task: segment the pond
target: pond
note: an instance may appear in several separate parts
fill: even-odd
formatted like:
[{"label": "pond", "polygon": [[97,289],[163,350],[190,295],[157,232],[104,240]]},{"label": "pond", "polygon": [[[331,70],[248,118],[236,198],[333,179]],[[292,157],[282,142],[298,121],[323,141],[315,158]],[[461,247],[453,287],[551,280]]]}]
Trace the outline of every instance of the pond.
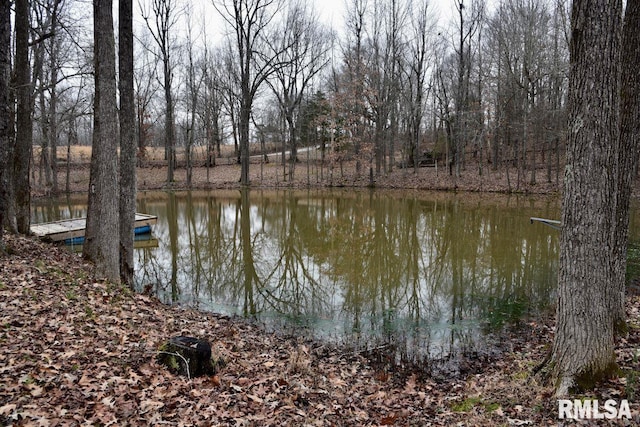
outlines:
[{"label": "pond", "polygon": [[[137,289],[150,291],[168,304],[181,304],[215,312],[254,318],[271,329],[310,336],[364,348],[390,344],[412,356],[439,358],[482,345],[488,334],[552,308],[559,256],[559,232],[540,223],[530,224],[529,217],[560,218],[558,198],[446,193],[361,191],[233,191],[201,192],[151,192],[138,194],[138,211],[159,216],[151,242],[135,252]],[[83,199],[34,202],[33,223],[86,215],[86,205]]]}]

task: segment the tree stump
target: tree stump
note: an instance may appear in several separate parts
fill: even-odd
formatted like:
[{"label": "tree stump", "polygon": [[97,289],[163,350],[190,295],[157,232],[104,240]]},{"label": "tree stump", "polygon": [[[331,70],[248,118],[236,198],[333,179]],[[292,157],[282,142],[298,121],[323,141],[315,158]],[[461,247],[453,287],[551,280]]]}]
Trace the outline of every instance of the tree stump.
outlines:
[{"label": "tree stump", "polygon": [[208,341],[192,337],[182,336],[172,338],[160,347],[157,357],[158,362],[166,366],[174,373],[191,378],[204,375],[211,375],[215,374],[222,363],[221,359],[214,360],[211,356],[211,346]]}]

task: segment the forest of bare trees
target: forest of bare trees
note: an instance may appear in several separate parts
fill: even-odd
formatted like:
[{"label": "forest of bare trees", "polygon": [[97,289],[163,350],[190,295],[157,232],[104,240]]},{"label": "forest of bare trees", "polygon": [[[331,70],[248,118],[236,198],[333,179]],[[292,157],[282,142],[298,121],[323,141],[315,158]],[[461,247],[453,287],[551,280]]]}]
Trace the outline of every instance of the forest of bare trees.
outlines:
[{"label": "forest of bare trees", "polygon": [[[294,179],[298,147],[320,146],[324,166],[354,160],[359,173],[373,177],[385,174],[397,167],[416,167],[429,158],[459,177],[472,167],[475,173],[506,172],[511,187],[542,180],[558,182],[563,151],[568,57],[568,2],[553,0],[503,0],[489,5],[483,0],[454,0],[438,9],[430,2],[399,0],[347,0],[342,20],[329,25],[312,3],[295,0],[211,0],[203,3],[178,0],[139,0],[133,6],[137,162],[144,162],[147,146],[165,147],[169,183],[175,180],[176,148],[206,152],[206,166],[214,166],[221,145],[233,145],[242,170],[241,183],[248,184],[249,153],[269,135],[275,145],[265,148],[283,152],[284,179]],[[19,120],[27,110],[32,118],[32,144],[39,147],[31,181],[54,194],[64,190],[55,171],[67,162],[65,146],[91,143],[93,101],[91,13],[86,3],[76,0],[27,1],[28,11],[14,30],[13,65],[17,70],[28,57],[31,73],[13,73],[18,126],[27,126]],[[15,1],[16,13],[24,2]]]}]

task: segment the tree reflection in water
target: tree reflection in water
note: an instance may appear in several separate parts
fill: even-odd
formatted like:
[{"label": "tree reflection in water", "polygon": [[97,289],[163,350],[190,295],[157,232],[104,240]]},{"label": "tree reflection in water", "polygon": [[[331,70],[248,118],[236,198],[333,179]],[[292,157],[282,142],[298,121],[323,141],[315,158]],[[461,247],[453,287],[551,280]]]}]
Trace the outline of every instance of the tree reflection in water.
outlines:
[{"label": "tree reflection in water", "polygon": [[[416,356],[446,357],[461,348],[473,348],[490,332],[551,306],[558,262],[558,232],[542,226],[529,224],[529,216],[558,218],[559,210],[557,199],[433,193],[392,193],[376,191],[306,191],[272,192],[231,190],[210,192],[156,192],[139,194],[138,211],[159,216],[153,231],[160,247],[136,250],[136,283],[139,289],[151,288],[165,303],[177,303],[228,314],[236,314],[253,318],[275,329],[311,335],[367,348],[387,344]],[[34,222],[81,215],[86,202],[61,199],[58,203],[36,204],[33,213]]]},{"label": "tree reflection in water", "polygon": [[458,348],[474,347],[482,334],[550,306],[558,259],[556,231],[529,225],[528,216],[557,217],[557,200],[498,197],[488,202],[474,196],[474,202],[456,195],[407,196],[374,192],[353,192],[346,193],[229,191],[209,193],[154,193],[139,198],[145,212],[159,216],[154,232],[161,246],[137,251],[136,283],[140,287],[154,282],[159,298],[169,303],[176,302],[209,310],[254,318],[276,329],[304,333],[363,346],[390,343],[417,355],[446,356]]}]

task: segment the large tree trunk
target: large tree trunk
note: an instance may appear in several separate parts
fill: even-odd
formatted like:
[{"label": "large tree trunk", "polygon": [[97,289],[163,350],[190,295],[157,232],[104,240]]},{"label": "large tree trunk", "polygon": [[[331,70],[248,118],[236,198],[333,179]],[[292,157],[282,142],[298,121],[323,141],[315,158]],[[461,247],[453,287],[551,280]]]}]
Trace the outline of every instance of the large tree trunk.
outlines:
[{"label": "large tree trunk", "polygon": [[612,246],[614,252],[615,274],[615,279],[612,283],[612,300],[614,304],[611,309],[615,316],[614,321],[618,331],[626,329],[624,301],[627,252],[628,246],[629,209],[632,186],[637,173],[638,159],[638,150],[640,146],[640,76],[637,71],[640,64],[640,34],[638,30],[640,26],[640,0],[627,0],[623,31],[622,56],[620,126],[620,134],[618,152],[619,158],[614,164],[619,168],[618,189],[616,203],[616,231],[613,237]]},{"label": "large tree trunk", "polygon": [[8,211],[8,202],[10,181],[9,170],[9,160],[11,151],[9,133],[9,79],[11,67],[11,56],[10,47],[11,32],[10,9],[10,2],[4,1],[0,3],[0,256],[4,251],[3,231]]},{"label": "large tree trunk", "polygon": [[30,233],[30,168],[32,149],[32,139],[33,135],[31,111],[31,101],[32,91],[29,55],[29,30],[30,26],[29,13],[29,0],[16,0],[15,4],[16,38],[15,69],[15,80],[17,88],[17,124],[13,164],[13,194],[15,205],[15,210],[18,232],[26,234]]},{"label": "large tree trunk", "polygon": [[117,147],[118,139],[116,97],[115,52],[112,11],[112,0],[94,0],[94,61],[95,85],[93,141],[90,174],[90,183],[87,214],[87,226],[83,251],[83,256],[96,264],[97,273],[114,282],[119,282],[119,220],[118,167]]},{"label": "large tree trunk", "polygon": [[620,297],[611,287],[615,279],[613,254],[610,243],[615,231],[615,195],[617,190],[616,155],[619,132],[619,58],[622,2],[574,0],[572,15],[572,34],[570,48],[571,72],[569,84],[569,125],[562,219],[563,226],[561,246],[557,309],[557,328],[551,356],[551,371],[560,396],[574,389],[591,388],[594,383],[615,373],[616,365],[614,349],[614,314],[610,308],[616,306]]},{"label": "large tree trunk", "polygon": [[133,66],[133,36],[132,19],[133,11],[132,0],[119,0],[119,77],[120,111],[119,117],[120,123],[120,190],[119,218],[120,226],[120,276],[123,283],[133,288],[133,280],[134,268],[133,253],[136,201],[136,161],[135,114]]}]

